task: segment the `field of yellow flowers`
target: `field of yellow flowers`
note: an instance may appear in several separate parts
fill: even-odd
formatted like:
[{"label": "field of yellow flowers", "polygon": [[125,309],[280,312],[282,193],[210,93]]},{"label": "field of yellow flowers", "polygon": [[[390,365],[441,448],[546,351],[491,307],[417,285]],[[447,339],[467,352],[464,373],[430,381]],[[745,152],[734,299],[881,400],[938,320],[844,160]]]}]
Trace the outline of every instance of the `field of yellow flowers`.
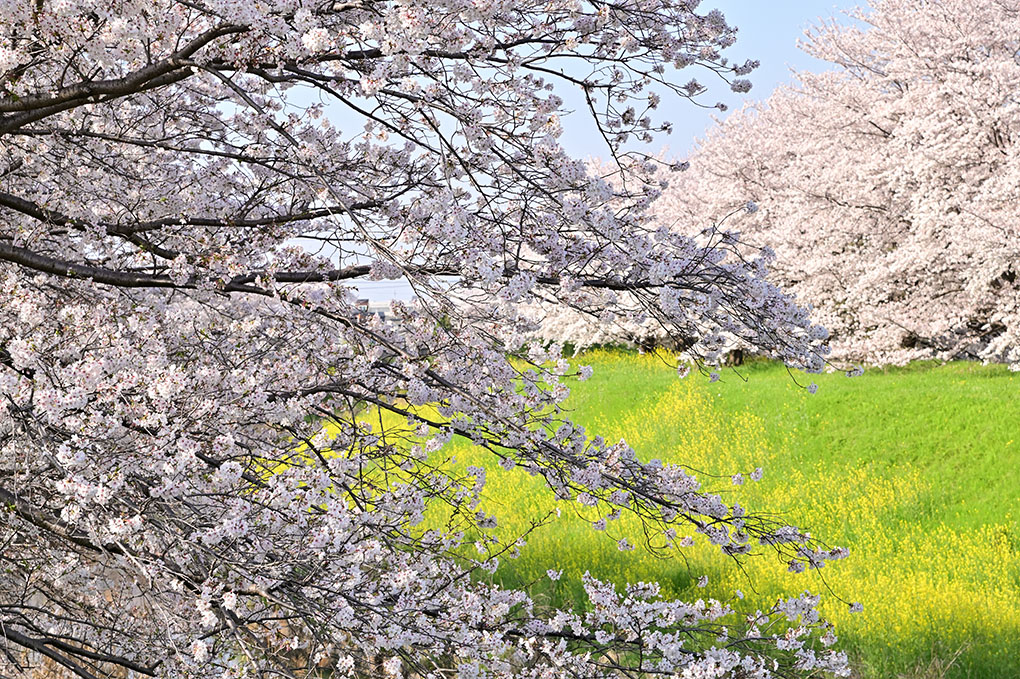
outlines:
[{"label": "field of yellow flowers", "polygon": [[[1020,678],[1020,378],[999,367],[970,364],[921,365],[889,371],[871,370],[854,379],[838,373],[804,378],[766,362],[727,372],[714,384],[696,373],[681,381],[659,356],[621,352],[591,352],[579,358],[596,369],[592,380],[571,384],[572,417],[606,439],[625,438],[641,457],[683,464],[697,471],[704,482],[751,510],[774,512],[829,544],[849,547],[851,557],[814,572],[794,574],[769,554],[746,559],[739,569],[715,548],[704,544],[684,552],[685,558],[661,558],[641,550],[619,552],[615,539],[641,536],[636,524],[623,518],[604,533],[595,531],[563,505],[562,517],[532,534],[518,559],[503,563],[493,577],[507,586],[532,586],[554,601],[582,601],[579,579],[583,571],[614,582],[658,580],[669,595],[729,599],[740,589],[751,606],[809,590],[823,595],[822,611],[836,626],[842,648],[852,655],[859,678]],[[556,504],[541,482],[518,470],[504,471],[481,450],[452,443],[440,452],[458,464],[485,466],[489,471],[483,510],[497,516],[505,535],[526,532],[532,518],[548,513]],[[729,475],[761,467],[766,471],[761,482],[733,486]],[[544,575],[548,569],[564,569],[564,579],[552,584]],[[813,379],[821,387],[814,396],[802,387]],[[850,613],[849,601],[863,601],[864,612]],[[710,577],[705,590],[695,584],[703,573]]]}]

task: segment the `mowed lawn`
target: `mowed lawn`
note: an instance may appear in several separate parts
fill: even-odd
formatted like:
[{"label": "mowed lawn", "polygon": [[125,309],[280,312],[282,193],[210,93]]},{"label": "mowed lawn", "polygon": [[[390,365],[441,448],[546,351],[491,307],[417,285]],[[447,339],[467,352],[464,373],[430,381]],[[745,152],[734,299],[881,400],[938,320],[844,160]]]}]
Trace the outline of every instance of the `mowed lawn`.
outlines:
[{"label": "mowed lawn", "polygon": [[[836,624],[842,647],[853,656],[860,677],[1020,677],[1020,377],[1001,367],[962,363],[870,370],[855,379],[839,374],[791,376],[782,366],[760,363],[722,372],[722,380],[713,384],[696,373],[682,380],[655,355],[596,351],[579,358],[596,369],[591,381],[573,383],[569,403],[575,420],[608,439],[626,438],[643,459],[657,458],[697,469],[705,484],[750,510],[776,513],[831,545],[847,545],[851,557],[814,572],[793,575],[771,554],[747,558],[740,569],[707,544],[684,550],[684,557],[661,559],[641,549],[621,553],[615,543],[620,536],[640,537],[637,525],[625,518],[598,533],[572,511],[572,503],[560,503],[562,517],[532,534],[517,560],[504,560],[494,578],[508,586],[525,586],[554,601],[583,601],[578,576],[586,570],[601,579],[659,581],[671,596],[732,600],[734,589],[746,596],[739,606],[766,607],[778,598],[807,590],[823,595],[823,613]],[[480,464],[489,470],[484,510],[496,514],[505,534],[526,530],[531,519],[557,506],[540,482],[518,469],[504,472],[484,451],[453,443],[440,453],[455,457],[455,465]],[[762,481],[734,487],[728,475],[759,467],[766,469]],[[555,584],[544,576],[548,568],[564,569],[564,578]],[[852,614],[845,602],[862,601],[865,612]],[[710,575],[707,589],[694,585],[701,574]],[[818,382],[818,393],[810,395],[801,385]]]}]

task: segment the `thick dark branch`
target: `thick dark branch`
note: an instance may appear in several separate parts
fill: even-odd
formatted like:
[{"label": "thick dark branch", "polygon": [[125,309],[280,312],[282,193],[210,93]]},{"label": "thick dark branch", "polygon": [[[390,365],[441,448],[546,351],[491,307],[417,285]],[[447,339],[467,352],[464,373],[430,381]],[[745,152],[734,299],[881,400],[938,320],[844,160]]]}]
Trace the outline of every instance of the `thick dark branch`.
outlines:
[{"label": "thick dark branch", "polygon": [[[450,60],[477,60],[482,62],[507,63],[508,59],[496,55],[521,46],[558,44],[559,41],[532,36],[505,42],[498,42],[491,47],[484,50],[475,51],[427,49],[422,52],[424,56],[437,59]],[[337,53],[325,54],[308,59],[306,63],[355,62],[379,59],[387,55],[381,48],[368,48],[359,50],[348,50]],[[263,61],[249,66],[265,70],[273,70],[292,67],[297,63],[289,59],[286,61]],[[211,61],[208,65],[221,70],[234,70],[237,65],[224,61]]]},{"label": "thick dark branch", "polygon": [[[362,210],[382,207],[382,201],[362,201],[343,206],[329,206],[292,213],[251,219],[241,219],[181,216],[164,218],[131,224],[98,223],[109,235],[122,236],[156,230],[172,226],[191,226],[257,228],[325,218],[342,214],[348,210]],[[9,193],[0,192],[0,205],[32,217],[43,223],[84,229],[88,223],[71,217],[62,213],[42,207],[35,203]]]},{"label": "thick dark branch", "polygon": [[[174,282],[169,275],[135,273],[70,262],[39,254],[27,249],[0,242],[0,260],[6,261],[41,272],[68,278],[90,279],[96,282],[117,287],[138,288],[156,288],[197,289],[198,283],[194,280],[182,283]],[[262,276],[280,283],[303,283],[332,282],[363,277],[370,273],[371,265],[357,265],[338,269],[321,271],[257,272],[235,277],[216,290],[220,292],[242,292],[268,295],[271,291],[250,285]],[[408,269],[408,273],[423,275],[458,275],[459,271],[446,267],[433,268],[416,267]]]},{"label": "thick dark branch", "polygon": [[15,630],[8,624],[0,623],[0,636],[23,647],[37,652],[59,663],[82,677],[91,678],[95,676],[68,658],[57,653],[53,649],[58,650],[65,654],[94,661],[118,666],[148,676],[155,676],[155,669],[141,665],[121,656],[97,652],[83,647],[70,644],[60,639],[50,637],[34,638],[21,634]]},{"label": "thick dark branch", "polygon": [[[58,113],[78,107],[85,104],[87,100],[74,100],[58,103],[51,106],[13,115],[0,117],[0,136],[16,130],[25,125],[41,120]],[[145,83],[132,90],[126,90],[121,94],[106,95],[105,99],[111,99],[162,87],[175,83],[190,77],[191,73],[187,70],[182,69],[163,75]],[[103,101],[105,97],[96,94],[95,101]]]},{"label": "thick dark branch", "polygon": [[192,71],[184,62],[214,40],[227,35],[246,32],[248,27],[227,24],[207,30],[193,39],[185,46],[167,58],[148,65],[121,78],[98,81],[87,81],[61,88],[53,93],[29,95],[22,97],[8,96],[0,99],[0,113],[12,114],[0,117],[0,135],[15,130],[24,125],[81,105],[91,99],[96,100],[126,96],[183,80],[191,75]]},{"label": "thick dark branch", "polygon": [[0,639],[14,643],[29,650],[34,651],[50,659],[84,679],[99,679],[98,677],[77,663],[62,654],[55,651],[40,640],[21,634],[0,620]]},{"label": "thick dark branch", "polygon": [[[194,289],[199,286],[195,280],[180,283],[174,282],[168,275],[135,273],[70,262],[38,254],[27,249],[0,242],[0,260],[8,261],[30,269],[62,277],[86,279],[116,287]],[[323,271],[257,272],[235,277],[216,290],[220,292],[242,292],[269,295],[271,291],[250,285],[261,277],[281,283],[302,283],[333,282],[364,277],[370,273],[371,265],[357,265],[343,268]],[[697,290],[693,285],[682,285],[677,281],[654,283],[646,281],[629,281],[598,278],[588,278],[579,282],[584,287],[622,291],[633,291],[670,287]],[[407,267],[406,272],[413,275],[442,276],[457,276],[462,272],[452,267]],[[562,283],[560,276],[540,276],[535,279],[538,284],[558,286]],[[518,272],[508,269],[503,274],[508,277]]]},{"label": "thick dark branch", "polygon": [[32,217],[41,222],[62,226],[70,224],[74,221],[64,214],[44,208],[33,202],[24,199],[18,196],[4,192],[0,192],[0,206],[9,208],[16,211]]},{"label": "thick dark branch", "polygon": [[17,495],[0,486],[0,504],[5,505],[18,516],[35,526],[84,548],[97,553],[108,552],[120,555],[126,555],[125,551],[119,546],[115,544],[98,545],[83,533],[75,530],[59,518],[55,518],[33,506]]},{"label": "thick dark branch", "polygon": [[167,275],[152,275],[118,271],[87,265],[73,263],[41,255],[26,249],[0,242],[0,259],[34,270],[58,276],[70,278],[92,279],[97,282],[119,287],[180,288],[194,287],[194,285],[178,285]]},{"label": "thick dark branch", "polygon": [[248,31],[247,27],[227,24],[208,30],[194,38],[185,46],[167,58],[148,65],[121,78],[107,80],[76,83],[62,88],[52,93],[0,98],[0,113],[24,112],[47,108],[69,102],[79,102],[93,97],[111,95],[120,96],[134,92],[147,83],[182,67],[177,61],[189,58],[215,39],[231,34]]},{"label": "thick dark branch", "polygon": [[171,226],[241,227],[242,228],[272,226],[342,215],[348,210],[362,210],[380,207],[384,204],[380,201],[362,201],[343,206],[330,206],[288,214],[252,219],[211,218],[193,217],[167,218],[134,224],[108,227],[111,233],[121,234],[145,232]]}]

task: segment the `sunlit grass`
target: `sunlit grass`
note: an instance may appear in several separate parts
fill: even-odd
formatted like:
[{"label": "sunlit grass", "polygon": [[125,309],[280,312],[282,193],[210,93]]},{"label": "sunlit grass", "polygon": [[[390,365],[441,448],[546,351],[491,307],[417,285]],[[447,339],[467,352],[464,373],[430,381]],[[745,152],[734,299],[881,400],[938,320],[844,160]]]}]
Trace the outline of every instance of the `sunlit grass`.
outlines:
[{"label": "sunlit grass", "polygon": [[[563,517],[534,533],[517,560],[505,560],[493,577],[507,586],[532,585],[539,594],[560,602],[581,603],[579,576],[584,572],[615,581],[658,580],[669,595],[728,599],[740,588],[752,609],[807,589],[824,594],[823,611],[836,625],[844,648],[853,654],[862,677],[933,676],[962,677],[1020,676],[1020,488],[1020,379],[999,368],[962,364],[870,372],[853,380],[839,374],[814,376],[822,389],[812,397],[780,367],[763,363],[745,369],[747,383],[731,372],[715,385],[696,375],[683,380],[655,356],[596,351],[580,358],[596,367],[595,378],[571,384],[573,416],[593,434],[627,439],[643,459],[657,458],[698,469],[703,480],[751,510],[775,512],[829,543],[849,546],[852,556],[815,573],[794,575],[769,554],[745,559],[740,570],[716,549],[702,544],[685,551],[685,558],[661,559],[641,549],[620,553],[614,540],[622,536],[641,537],[638,524],[625,516],[602,534],[574,514],[572,503],[558,503]],[[520,469],[502,470],[489,452],[454,442],[438,453],[454,467],[485,466],[489,473],[481,510],[497,515],[503,536],[527,531],[533,518],[552,512],[557,505],[541,481]],[[727,481],[732,472],[748,472],[758,465],[767,470],[763,481],[734,487]],[[565,578],[554,585],[545,576],[547,569],[563,569]],[[842,600],[864,602],[865,612],[852,615]],[[706,590],[693,584],[702,573],[711,576]]]}]

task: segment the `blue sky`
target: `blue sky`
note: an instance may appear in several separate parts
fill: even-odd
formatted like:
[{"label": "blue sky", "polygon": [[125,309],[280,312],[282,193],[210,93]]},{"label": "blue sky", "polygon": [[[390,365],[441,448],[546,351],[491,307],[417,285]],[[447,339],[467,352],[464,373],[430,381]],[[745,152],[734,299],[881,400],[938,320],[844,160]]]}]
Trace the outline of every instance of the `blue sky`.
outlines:
[{"label": "blue sky", "polygon": [[[746,100],[751,101],[765,99],[775,87],[791,81],[791,69],[811,71],[826,69],[826,64],[813,59],[796,47],[808,27],[817,23],[819,18],[840,17],[842,10],[850,9],[864,2],[825,0],[704,0],[700,9],[719,8],[725,15],[729,23],[739,28],[738,41],[726,54],[731,61],[741,63],[748,59],[758,59],[762,65],[750,75],[754,88],[745,95],[732,94],[721,81],[716,84],[703,77],[705,84],[714,85],[707,94],[706,103],[724,101],[733,112]],[[664,97],[662,107],[666,118],[674,123],[674,131],[670,137],[657,139],[650,151],[655,152],[667,141],[671,155],[682,157],[692,148],[696,138],[700,137],[714,124],[712,116],[725,117],[725,113],[697,108],[685,102]],[[578,121],[572,122],[569,115],[564,121],[563,143],[574,156],[601,155],[605,149],[591,145],[592,133],[582,121],[583,112],[573,115]],[[412,294],[407,284],[400,281],[365,281],[358,284],[361,295],[375,301],[384,301],[395,298],[408,299]],[[700,75],[692,72],[689,76],[683,73],[685,80]]]},{"label": "blue sky", "polygon": [[[776,86],[791,81],[791,69],[806,71],[824,70],[828,65],[811,57],[797,47],[797,41],[802,38],[806,29],[824,19],[833,17],[849,21],[841,12],[866,3],[862,1],[806,0],[718,0],[711,2],[706,0],[701,7],[719,7],[731,25],[737,26],[739,30],[737,43],[727,51],[731,60],[740,63],[747,59],[758,59],[762,65],[749,76],[754,86],[747,95],[739,95],[720,89],[718,99],[729,105],[731,111],[739,107],[743,100],[760,100],[766,98]],[[681,144],[687,145],[712,125],[712,113],[696,110],[678,117],[672,143],[679,152]]]},{"label": "blue sky", "polygon": [[[848,20],[841,12],[864,4],[864,0],[857,1],[813,0],[703,0],[699,11],[717,8],[723,12],[728,22],[739,29],[737,43],[724,53],[732,62],[741,63],[748,59],[756,59],[762,63],[749,77],[753,85],[752,91],[744,95],[732,93],[719,79],[707,77],[693,68],[677,75],[685,81],[693,76],[710,87],[702,100],[706,105],[721,101],[729,106],[729,113],[739,108],[743,102],[765,99],[776,86],[792,81],[791,70],[814,71],[826,68],[826,63],[812,58],[796,46],[807,28],[818,23],[819,19],[832,17]],[[664,96],[662,108],[663,115],[675,125],[671,136],[656,140],[649,150],[657,151],[665,142],[671,154],[682,158],[692,147],[695,140],[714,124],[713,117],[725,117],[728,113],[699,108],[681,100]],[[590,132],[581,120],[571,123],[568,117],[564,122],[563,144],[576,156],[602,155],[603,150],[590,145]],[[579,112],[574,116],[581,118],[583,113]]]}]

